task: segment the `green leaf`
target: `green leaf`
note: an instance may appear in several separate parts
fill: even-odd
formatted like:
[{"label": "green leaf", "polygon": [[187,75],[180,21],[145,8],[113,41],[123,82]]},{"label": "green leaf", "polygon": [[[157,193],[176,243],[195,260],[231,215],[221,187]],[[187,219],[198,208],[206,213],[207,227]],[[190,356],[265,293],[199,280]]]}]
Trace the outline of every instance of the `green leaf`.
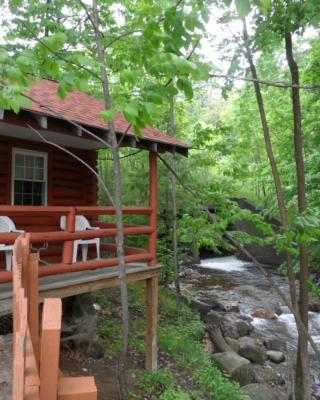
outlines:
[{"label": "green leaf", "polygon": [[134,100],[129,103],[126,106],[123,111],[123,113],[125,117],[128,121],[134,125],[136,125],[138,116],[139,116],[139,102]]},{"label": "green leaf", "polygon": [[249,14],[251,6],[250,5],[250,0],[235,0],[236,8],[239,15],[242,18],[246,17]]},{"label": "green leaf", "polygon": [[193,63],[189,61],[184,58],[180,57],[174,57],[174,62],[179,73],[182,74],[186,74],[191,73],[196,69],[196,65]]},{"label": "green leaf", "polygon": [[272,0],[259,0],[260,7],[262,11],[265,16],[268,16],[270,8],[271,8]]},{"label": "green leaf", "polygon": [[177,85],[180,90],[184,92],[187,98],[187,99],[191,99],[193,96],[193,91],[191,83],[187,78],[181,77],[180,77],[177,82]]},{"label": "green leaf", "polygon": [[114,120],[116,114],[116,110],[112,108],[108,110],[106,110],[101,112],[101,117],[106,121],[110,121]]}]

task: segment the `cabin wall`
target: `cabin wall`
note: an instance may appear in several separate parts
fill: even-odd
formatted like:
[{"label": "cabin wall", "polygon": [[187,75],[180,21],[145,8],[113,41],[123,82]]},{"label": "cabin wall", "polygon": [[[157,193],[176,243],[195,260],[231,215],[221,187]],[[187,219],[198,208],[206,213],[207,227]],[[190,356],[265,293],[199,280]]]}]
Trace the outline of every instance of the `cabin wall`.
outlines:
[{"label": "cabin wall", "polygon": [[[78,161],[65,153],[49,145],[29,141],[17,140],[0,135],[0,205],[8,205],[12,204],[12,174],[11,170],[12,154],[12,149],[15,147],[44,152],[48,153],[48,206],[73,206],[96,205],[98,198],[98,191],[97,180],[90,170],[89,170]],[[22,229],[26,231],[55,231],[60,229],[59,224],[59,217],[52,216],[36,217],[26,215],[21,217],[12,217],[18,229]],[[75,154],[80,157],[92,167],[96,169],[97,161],[97,151],[88,150],[70,149]],[[41,254],[46,261],[51,262],[57,262],[61,261],[62,251],[62,245],[54,246],[50,244],[50,248]],[[3,252],[0,252],[0,268],[3,267],[4,256]]]}]

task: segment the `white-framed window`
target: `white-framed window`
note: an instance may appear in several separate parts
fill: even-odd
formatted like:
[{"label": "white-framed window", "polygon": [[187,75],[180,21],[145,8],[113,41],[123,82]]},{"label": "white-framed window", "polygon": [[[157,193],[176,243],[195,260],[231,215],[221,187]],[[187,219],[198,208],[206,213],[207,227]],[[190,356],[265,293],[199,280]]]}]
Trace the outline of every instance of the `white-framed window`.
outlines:
[{"label": "white-framed window", "polygon": [[48,154],[44,152],[39,152],[26,149],[14,148],[12,155],[12,205],[47,205],[47,193],[48,183],[47,185]]}]

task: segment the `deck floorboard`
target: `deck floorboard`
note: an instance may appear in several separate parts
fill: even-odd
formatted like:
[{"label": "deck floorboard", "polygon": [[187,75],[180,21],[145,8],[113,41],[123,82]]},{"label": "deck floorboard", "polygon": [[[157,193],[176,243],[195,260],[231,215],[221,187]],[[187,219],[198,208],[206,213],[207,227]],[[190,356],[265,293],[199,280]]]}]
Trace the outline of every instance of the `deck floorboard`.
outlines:
[{"label": "deck floorboard", "polygon": [[[41,277],[39,280],[39,293],[41,302],[46,297],[59,297],[63,298],[96,290],[108,287],[119,285],[119,266],[116,267],[107,267],[99,269],[66,273],[64,274]],[[143,263],[135,263],[126,265],[128,282],[132,282],[147,279],[154,276],[158,276],[161,270],[160,266],[151,267]],[[0,284],[0,315],[9,314],[12,309],[12,283]]]}]

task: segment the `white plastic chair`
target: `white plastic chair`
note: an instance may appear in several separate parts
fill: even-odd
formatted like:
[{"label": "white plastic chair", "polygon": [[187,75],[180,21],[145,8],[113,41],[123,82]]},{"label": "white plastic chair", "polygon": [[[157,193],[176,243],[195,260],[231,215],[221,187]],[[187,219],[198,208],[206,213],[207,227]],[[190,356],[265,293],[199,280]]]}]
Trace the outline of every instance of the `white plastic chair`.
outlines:
[{"label": "white plastic chair", "polygon": [[[21,230],[17,230],[14,223],[9,217],[5,216],[0,216],[0,232],[4,232],[8,233],[12,232],[17,233],[22,233],[25,231]],[[13,245],[0,244],[0,251],[5,251],[6,263],[6,267],[7,271],[11,271],[12,267],[12,265]]]},{"label": "white plastic chair", "polygon": [[[78,246],[81,245],[82,247],[82,261],[86,261],[88,253],[88,244],[95,244],[96,246],[97,258],[100,259],[100,238],[94,238],[92,239],[82,239],[74,240],[73,254],[73,258],[72,262],[75,263],[77,260]],[[86,217],[82,215],[76,215],[76,223],[75,230],[78,231],[93,230],[97,230],[101,228],[97,227],[92,227]],[[60,219],[60,227],[62,230],[66,230],[66,216],[62,216]]]}]

